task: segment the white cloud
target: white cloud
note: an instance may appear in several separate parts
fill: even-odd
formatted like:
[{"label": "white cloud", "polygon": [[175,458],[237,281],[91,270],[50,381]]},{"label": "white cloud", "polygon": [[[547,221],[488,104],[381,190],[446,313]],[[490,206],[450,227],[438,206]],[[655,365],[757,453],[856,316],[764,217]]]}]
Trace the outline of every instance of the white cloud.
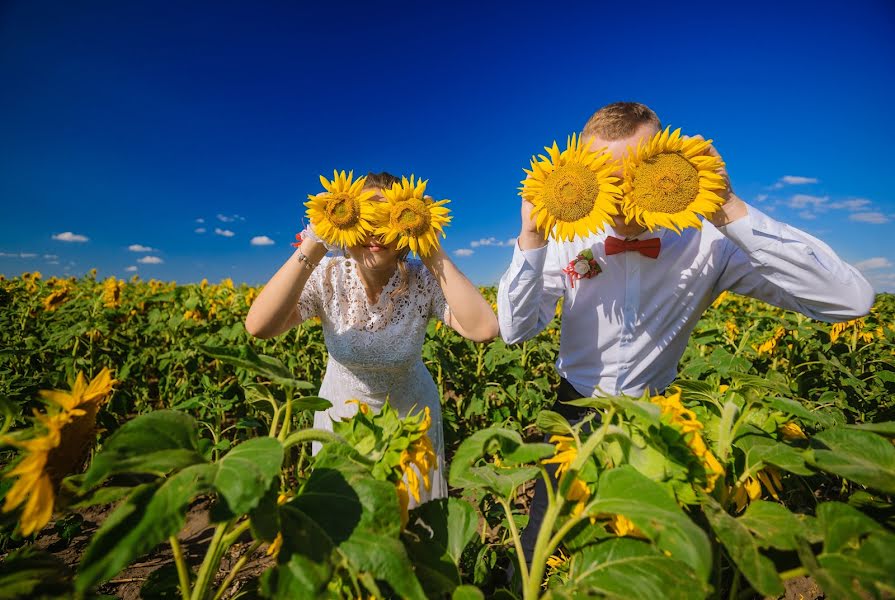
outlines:
[{"label": "white cloud", "polygon": [[474,254],[474,250],[467,248],[463,248],[453,251],[454,255],[460,257],[466,257],[470,256]]},{"label": "white cloud", "polygon": [[877,292],[895,292],[895,272],[891,272],[887,273],[878,273],[868,274],[868,279],[869,281]]},{"label": "white cloud", "polygon": [[203,218],[198,218],[194,220],[196,221],[194,222],[201,224],[205,223],[205,219]]},{"label": "white cloud", "polygon": [[858,213],[853,213],[849,215],[849,220],[860,222],[874,224],[883,224],[889,222],[889,217],[879,212],[862,212]]},{"label": "white cloud", "polygon": [[195,233],[200,234],[206,233],[206,228],[202,227],[194,229]]},{"label": "white cloud", "polygon": [[228,223],[238,221],[245,221],[245,218],[239,215],[235,214],[230,216],[221,214],[217,214],[216,217],[220,222]]},{"label": "white cloud", "polygon": [[225,237],[232,237],[236,234],[232,231],[228,230],[219,228],[215,228],[214,233]]},{"label": "white cloud", "polygon": [[33,258],[38,255],[35,253],[27,253],[23,252],[17,253],[12,253],[0,252],[0,257],[7,258]]},{"label": "white cloud", "polygon": [[785,184],[791,185],[812,184],[820,182],[817,178],[800,176],[795,176],[787,175],[782,177],[780,181]]},{"label": "white cloud", "polygon": [[133,244],[128,247],[128,251],[137,252],[153,252],[157,251],[156,249],[138,244]]},{"label": "white cloud", "polygon": [[799,213],[800,217],[807,220],[812,220],[817,218],[817,216],[809,211],[803,211]]},{"label": "white cloud", "polygon": [[818,208],[825,207],[829,199],[828,195],[823,197],[804,194],[795,194],[789,201],[788,205],[792,208],[804,208],[809,207]]},{"label": "white cloud", "polygon": [[885,257],[876,257],[857,262],[854,266],[861,271],[891,267],[892,263]]},{"label": "white cloud", "polygon": [[756,202],[763,202],[767,200],[768,198],[768,194],[760,194],[755,197]]},{"label": "white cloud", "polygon": [[269,237],[264,235],[262,236],[256,236],[251,239],[250,244],[256,246],[265,246],[272,245],[276,242]]},{"label": "white cloud", "polygon": [[136,272],[138,269],[138,267],[133,265],[125,268],[125,271],[128,272]]},{"label": "white cloud", "polygon": [[44,254],[43,257],[44,259],[51,260],[56,260],[59,258],[58,255],[52,254]]},{"label": "white cloud", "polygon": [[504,242],[499,240],[494,237],[490,237],[488,238],[484,238],[470,242],[470,246],[474,248],[482,246],[512,246],[516,242],[515,238],[513,238]]},{"label": "white cloud", "polygon": [[52,239],[59,241],[70,242],[86,242],[90,239],[83,235],[77,234],[69,231],[61,233],[52,235]]},{"label": "white cloud", "polygon": [[851,211],[856,211],[868,208],[871,203],[870,200],[859,198],[836,202],[830,204],[830,208],[841,209],[845,209]]},{"label": "white cloud", "polygon": [[780,189],[787,185],[795,185],[814,184],[819,182],[818,178],[799,176],[785,175],[772,185],[770,189]]},{"label": "white cloud", "polygon": [[160,257],[152,256],[146,256],[137,260],[138,263],[145,264],[162,264],[165,262]]}]

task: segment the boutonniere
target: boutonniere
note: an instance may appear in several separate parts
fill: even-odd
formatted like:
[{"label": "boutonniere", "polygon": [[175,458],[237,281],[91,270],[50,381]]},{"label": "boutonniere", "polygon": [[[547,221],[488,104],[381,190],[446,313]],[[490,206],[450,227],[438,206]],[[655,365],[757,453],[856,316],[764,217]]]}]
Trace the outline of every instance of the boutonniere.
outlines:
[{"label": "boutonniere", "polygon": [[575,288],[575,281],[583,278],[588,279],[598,275],[602,270],[594,258],[593,253],[591,249],[585,249],[576,256],[562,271],[568,275],[571,287]]}]

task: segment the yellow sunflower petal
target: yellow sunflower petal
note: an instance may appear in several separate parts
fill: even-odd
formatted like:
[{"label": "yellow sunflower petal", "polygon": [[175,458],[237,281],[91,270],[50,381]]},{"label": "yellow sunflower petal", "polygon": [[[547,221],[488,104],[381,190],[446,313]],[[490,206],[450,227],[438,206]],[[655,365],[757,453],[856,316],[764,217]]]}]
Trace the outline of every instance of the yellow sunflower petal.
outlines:
[{"label": "yellow sunflower petal", "polygon": [[371,191],[364,192],[363,188],[366,178],[361,176],[357,181],[353,181],[353,172],[347,173],[334,171],[334,177],[331,182],[321,175],[321,182],[326,191],[315,195],[308,195],[307,216],[313,225],[318,236],[329,243],[343,247],[353,246],[362,243],[373,229],[372,221],[375,209],[370,204],[375,193]]},{"label": "yellow sunflower petal", "polygon": [[611,174],[615,168],[608,153],[592,151],[582,140],[574,134],[567,139],[567,148],[561,152],[555,140],[552,147],[544,147],[550,158],[541,155],[531,160],[531,170],[524,170],[529,175],[523,182],[519,194],[533,205],[532,214],[539,228],[558,240],[569,240],[601,231],[611,220],[612,215],[618,214],[617,204],[620,198],[620,190],[614,184],[619,180]]},{"label": "yellow sunflower petal", "polygon": [[725,201],[713,191],[726,189],[726,182],[719,172],[725,165],[717,156],[704,154],[710,146],[712,140],[701,140],[697,138],[682,139],[679,128],[673,132],[667,127],[626,157],[624,167],[624,180],[622,184],[623,200],[622,208],[626,217],[652,230],[658,227],[663,227],[679,232],[688,227],[701,228],[700,216],[710,215]]},{"label": "yellow sunflower petal", "polygon": [[417,180],[412,174],[410,179],[403,177],[400,183],[394,183],[391,188],[384,189],[385,202],[380,207],[377,218],[378,224],[374,232],[386,243],[397,240],[397,249],[408,248],[421,257],[429,256],[438,246],[437,232],[444,234],[443,229],[450,221],[449,210],[444,206],[450,200],[440,200],[435,202],[425,197],[425,190],[428,180]]}]

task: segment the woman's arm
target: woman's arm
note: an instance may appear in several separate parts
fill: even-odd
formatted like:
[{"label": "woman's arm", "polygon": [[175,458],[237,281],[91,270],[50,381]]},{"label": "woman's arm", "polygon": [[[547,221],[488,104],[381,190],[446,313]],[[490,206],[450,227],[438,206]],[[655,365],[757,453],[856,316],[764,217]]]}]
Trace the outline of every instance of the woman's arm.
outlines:
[{"label": "woman's arm", "polygon": [[302,254],[315,265],[325,256],[327,250],[323,244],[309,237],[305,237],[296,251],[267,283],[252,304],[245,321],[245,327],[250,335],[265,339],[273,337],[289,330],[301,322],[297,306],[300,297],[313,268],[307,261],[300,260]]},{"label": "woman's arm", "polygon": [[456,266],[440,247],[429,257],[421,259],[436,279],[450,308],[450,314],[447,324],[465,338],[478,342],[488,341],[496,337],[499,332],[496,314],[477,289]]}]

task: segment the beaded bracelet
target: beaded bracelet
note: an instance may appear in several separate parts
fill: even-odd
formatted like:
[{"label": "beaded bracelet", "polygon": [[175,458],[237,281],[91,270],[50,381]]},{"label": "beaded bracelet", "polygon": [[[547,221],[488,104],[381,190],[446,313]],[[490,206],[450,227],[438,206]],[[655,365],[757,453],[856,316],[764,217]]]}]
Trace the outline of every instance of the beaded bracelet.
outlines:
[{"label": "beaded bracelet", "polygon": [[312,262],[301,250],[302,249],[298,248],[296,250],[297,257],[296,257],[299,262],[303,262],[311,269],[315,268],[319,263]]}]

